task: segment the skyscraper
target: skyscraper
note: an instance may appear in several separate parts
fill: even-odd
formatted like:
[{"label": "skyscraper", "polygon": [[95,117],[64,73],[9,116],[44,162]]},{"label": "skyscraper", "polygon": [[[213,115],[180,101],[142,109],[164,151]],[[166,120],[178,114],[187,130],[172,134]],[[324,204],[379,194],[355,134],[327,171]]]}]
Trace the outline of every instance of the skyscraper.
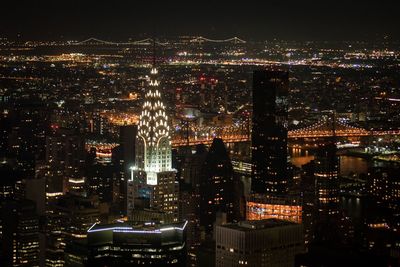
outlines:
[{"label": "skyscraper", "polygon": [[[134,166],[135,158],[135,143],[137,132],[137,126],[135,125],[123,125],[125,126],[120,126],[120,144],[122,149],[124,164],[124,171],[128,174],[129,174],[129,169],[133,164]],[[125,176],[129,177],[129,175]]]},{"label": "skyscraper", "polygon": [[147,184],[157,185],[157,174],[166,171],[171,171],[171,144],[170,129],[168,123],[168,117],[166,114],[166,108],[162,100],[159,88],[160,83],[157,79],[158,72],[156,68],[152,68],[150,78],[148,90],[145,96],[139,121],[137,144],[138,151],[136,159],[137,167],[147,172]]},{"label": "skyscraper", "polygon": [[288,72],[264,70],[256,70],[253,74],[253,110],[252,133],[252,189],[254,193],[273,195],[284,195],[287,191],[288,184],[287,163],[287,124],[288,119],[287,102],[289,76]]},{"label": "skyscraper", "polygon": [[207,155],[203,166],[202,177],[200,189],[200,224],[205,227],[206,233],[210,233],[213,229],[213,225],[216,220],[216,216],[217,212],[226,213],[227,220],[230,221],[237,217],[239,207],[234,203],[237,198],[235,196],[235,185],[233,173],[233,168],[228,153],[222,140],[215,138]]},{"label": "skyscraper", "polygon": [[46,177],[46,193],[64,193],[70,189],[68,185],[69,181],[74,182],[80,181],[82,185],[84,181],[82,172],[85,156],[85,141],[83,136],[77,131],[73,129],[61,128],[55,128],[52,134],[46,137],[46,166],[43,166],[44,172],[40,176]]},{"label": "skyscraper", "polygon": [[[179,185],[176,179],[176,171],[172,169],[171,144],[170,128],[166,111],[166,107],[163,102],[160,91],[160,83],[157,79],[158,69],[152,68],[150,74],[150,80],[148,84],[148,90],[145,96],[139,122],[136,149],[136,165],[132,171],[132,177],[128,184],[128,198],[133,194],[138,195],[137,185],[141,183],[145,183],[149,189],[150,202],[152,207],[168,214],[173,214],[176,221],[178,217],[178,201]],[[134,203],[128,203],[128,208],[134,207]],[[130,197],[134,202],[135,197]]]},{"label": "skyscraper", "polygon": [[20,200],[18,201],[11,200],[1,203],[0,226],[2,230],[2,253],[0,259],[1,266],[39,266],[39,218],[36,212],[36,206],[34,202],[29,200]]},{"label": "skyscraper", "polygon": [[315,185],[317,214],[316,231],[316,241],[338,241],[338,232],[333,229],[338,230],[339,218],[339,183],[338,179],[339,167],[339,161],[336,155],[336,146],[333,141],[325,146],[321,147],[318,152],[315,161]]},{"label": "skyscraper", "polygon": [[188,220],[187,231],[188,260],[192,266],[196,266],[197,256],[196,250],[200,244],[201,231],[200,230],[200,207],[201,193],[200,195],[202,173],[204,162],[208,153],[204,144],[196,146],[196,153],[192,154],[192,151],[186,154],[182,169],[183,186],[180,187],[180,220]]},{"label": "skyscraper", "polygon": [[400,209],[400,174],[399,170],[400,166],[398,163],[384,163],[377,166],[373,166],[369,167],[367,184],[369,193],[374,199],[379,204],[384,207],[388,207],[397,213],[399,213]]},{"label": "skyscraper", "polygon": [[46,255],[46,266],[59,266],[64,263],[64,252],[66,245],[72,242],[85,239],[87,234],[86,232],[89,227],[99,220],[100,216],[100,210],[96,198],[89,198],[78,195],[67,194],[48,204],[46,227],[47,242]]}]

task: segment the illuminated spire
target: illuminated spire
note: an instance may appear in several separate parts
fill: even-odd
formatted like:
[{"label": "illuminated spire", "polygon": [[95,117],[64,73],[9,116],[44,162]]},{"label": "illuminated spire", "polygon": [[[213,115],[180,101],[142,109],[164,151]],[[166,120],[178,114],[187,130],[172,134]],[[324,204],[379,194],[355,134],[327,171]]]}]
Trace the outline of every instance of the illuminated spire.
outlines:
[{"label": "illuminated spire", "polygon": [[156,175],[158,172],[171,171],[171,145],[170,128],[168,124],[168,117],[166,114],[166,107],[162,100],[159,88],[160,83],[157,79],[158,70],[153,66],[150,73],[150,79],[148,83],[148,90],[145,95],[139,122],[138,131],[139,146],[142,146],[138,152],[143,155],[138,155],[139,160],[137,162],[139,168],[147,172],[148,183],[157,183]]}]

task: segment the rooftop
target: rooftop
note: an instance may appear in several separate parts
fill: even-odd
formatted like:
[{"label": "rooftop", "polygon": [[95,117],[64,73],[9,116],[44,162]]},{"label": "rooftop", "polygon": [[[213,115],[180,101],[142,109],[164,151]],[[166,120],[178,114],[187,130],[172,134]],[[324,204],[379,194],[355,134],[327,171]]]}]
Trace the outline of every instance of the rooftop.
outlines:
[{"label": "rooftop", "polygon": [[241,231],[249,231],[259,229],[264,229],[277,227],[293,225],[297,224],[292,222],[282,220],[274,219],[264,219],[266,220],[248,221],[242,221],[238,223],[224,225],[221,227],[224,227],[229,228]]},{"label": "rooftop", "polygon": [[184,222],[165,224],[154,222],[145,222],[147,223],[139,222],[121,222],[110,224],[100,224],[96,223],[89,228],[87,232],[89,233],[107,231],[127,233],[142,233],[144,234],[149,233],[154,233],[159,234],[167,231],[176,230],[183,231],[187,225],[187,221]]}]

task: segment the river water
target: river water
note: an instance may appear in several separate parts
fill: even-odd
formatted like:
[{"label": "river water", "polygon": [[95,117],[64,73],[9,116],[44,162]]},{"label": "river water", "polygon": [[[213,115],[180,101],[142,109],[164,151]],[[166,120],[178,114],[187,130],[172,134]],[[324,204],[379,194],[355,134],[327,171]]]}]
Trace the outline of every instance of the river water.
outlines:
[{"label": "river water", "polygon": [[[345,196],[340,199],[341,206],[344,212],[355,221],[358,221],[362,218],[366,216],[366,211],[368,206],[370,206],[367,199],[363,198]],[[350,156],[340,156],[340,176],[348,176],[352,174],[366,174],[368,171],[368,163],[366,159]],[[300,167],[314,159],[314,156],[310,152],[306,150],[296,149],[292,149],[291,154],[291,161],[295,166]]]},{"label": "river water", "polygon": [[[340,176],[348,176],[352,174],[366,174],[368,170],[368,163],[365,159],[351,156],[340,156]],[[295,149],[291,149],[291,161],[294,166],[300,167],[314,159],[314,156],[307,150]]]}]

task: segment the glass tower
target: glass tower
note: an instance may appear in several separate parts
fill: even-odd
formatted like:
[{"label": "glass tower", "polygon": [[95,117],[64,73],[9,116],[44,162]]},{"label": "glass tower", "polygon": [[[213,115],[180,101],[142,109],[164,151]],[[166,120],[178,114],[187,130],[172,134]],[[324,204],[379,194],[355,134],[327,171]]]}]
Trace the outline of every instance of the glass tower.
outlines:
[{"label": "glass tower", "polygon": [[288,93],[289,76],[288,72],[264,70],[256,70],[253,75],[253,109],[252,132],[252,189],[254,193],[272,195],[270,196],[283,195],[287,192],[288,183],[287,162],[287,136],[288,114],[288,103],[287,99]]}]

